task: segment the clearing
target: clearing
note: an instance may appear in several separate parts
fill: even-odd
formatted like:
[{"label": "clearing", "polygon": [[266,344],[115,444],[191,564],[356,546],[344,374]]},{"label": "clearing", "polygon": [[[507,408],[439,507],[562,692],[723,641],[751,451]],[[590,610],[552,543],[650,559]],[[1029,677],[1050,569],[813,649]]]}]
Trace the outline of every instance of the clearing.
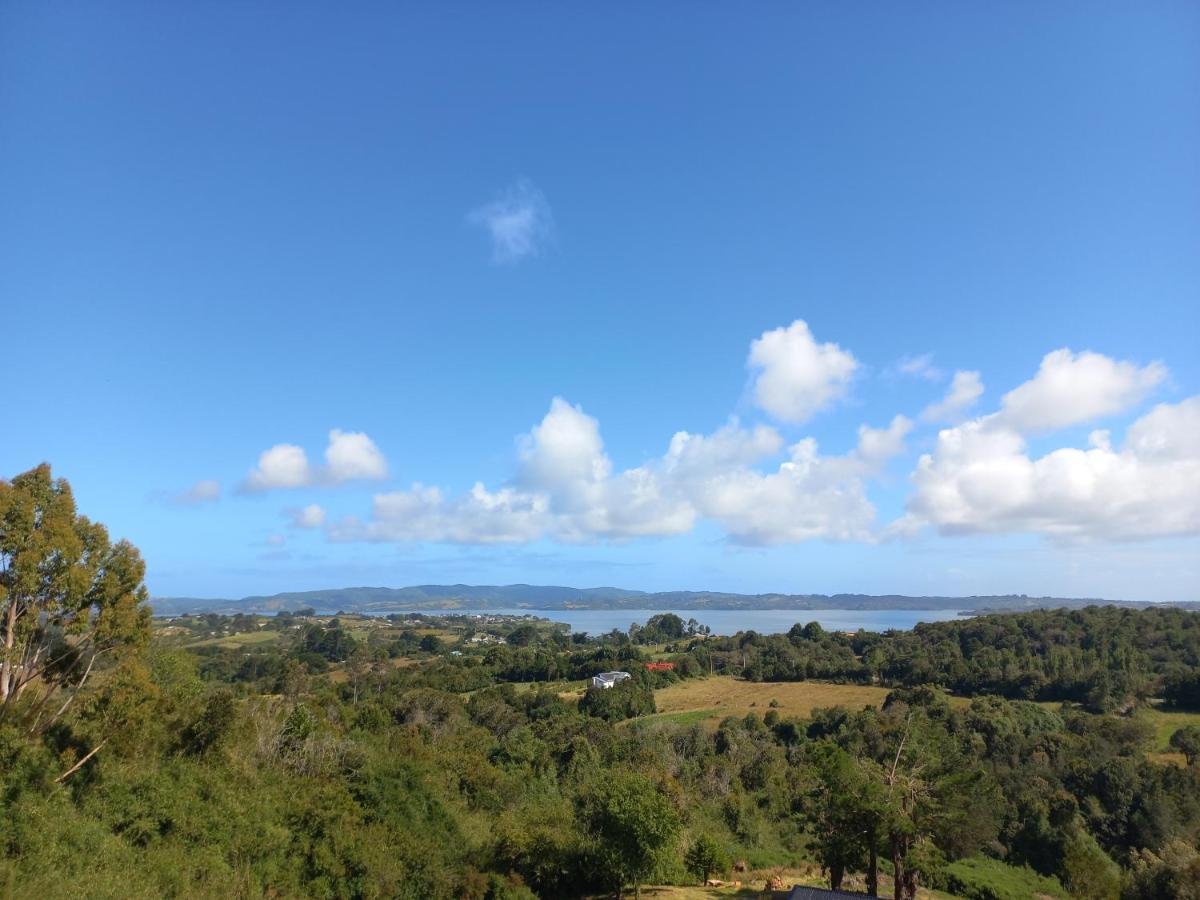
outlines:
[{"label": "clearing", "polygon": [[[891,689],[866,685],[838,684],[814,681],[792,682],[749,682],[725,675],[688,679],[656,691],[657,715],[648,718],[666,719],[686,724],[700,722],[715,725],[726,716],[744,716],[752,710],[762,715],[774,707],[784,717],[809,717],[813,709],[841,705],[856,710],[868,705],[880,706]],[[770,706],[772,700],[777,701],[777,707]]]},{"label": "clearing", "polygon": [[1150,759],[1160,763],[1184,766],[1186,762],[1183,754],[1172,751],[1169,745],[1170,736],[1179,728],[1190,725],[1200,726],[1200,712],[1167,709],[1156,703],[1139,711],[1137,715],[1142,717],[1154,727],[1154,749],[1147,754]]}]

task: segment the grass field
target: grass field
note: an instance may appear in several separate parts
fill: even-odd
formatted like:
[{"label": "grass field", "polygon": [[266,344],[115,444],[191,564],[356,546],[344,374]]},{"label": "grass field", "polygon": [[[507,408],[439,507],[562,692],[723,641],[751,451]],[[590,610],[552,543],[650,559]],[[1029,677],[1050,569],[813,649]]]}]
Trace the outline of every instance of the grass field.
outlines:
[{"label": "grass field", "polygon": [[[718,888],[681,885],[661,885],[642,887],[641,897],[656,900],[715,900],[719,898],[783,898],[787,896],[786,892],[765,893],[765,883],[769,874],[778,874],[788,886],[803,885],[828,888],[828,884],[817,866],[813,864],[804,869],[773,869],[769,871],[753,871],[741,876],[725,874],[724,879],[737,878],[742,879],[740,888],[729,886]],[[917,896],[919,900],[954,900],[953,895],[919,887]],[[866,891],[861,874],[849,876],[843,886],[844,891]],[[892,880],[886,873],[881,873],[879,896],[886,897],[892,895]]]},{"label": "grass field", "polygon": [[1168,710],[1157,705],[1141,710],[1138,715],[1145,718],[1155,729],[1154,750],[1147,754],[1149,759],[1159,763],[1183,766],[1187,763],[1182,753],[1172,752],[1169,746],[1169,739],[1176,729],[1189,725],[1200,726],[1200,712]]},{"label": "grass field", "polygon": [[1155,729],[1155,745],[1158,750],[1166,752],[1169,748],[1169,739],[1176,729],[1189,725],[1200,726],[1200,712],[1167,710],[1159,706],[1143,709],[1139,714],[1147,718]]},{"label": "grass field", "polygon": [[[656,691],[656,703],[659,711],[654,718],[689,724],[700,722],[715,724],[728,715],[743,716],[752,710],[764,715],[771,708],[788,717],[808,717],[815,708],[841,705],[855,710],[867,705],[881,705],[889,690],[885,688],[859,685],[843,685],[812,681],[798,682],[760,683],[737,680],[731,676],[712,676],[686,680]],[[777,701],[778,707],[770,706],[772,700]]]},{"label": "grass field", "polygon": [[266,644],[280,639],[280,632],[271,631],[255,631],[238,633],[209,639],[193,643],[188,646],[195,647],[216,645],[226,649],[237,649],[248,646]]}]

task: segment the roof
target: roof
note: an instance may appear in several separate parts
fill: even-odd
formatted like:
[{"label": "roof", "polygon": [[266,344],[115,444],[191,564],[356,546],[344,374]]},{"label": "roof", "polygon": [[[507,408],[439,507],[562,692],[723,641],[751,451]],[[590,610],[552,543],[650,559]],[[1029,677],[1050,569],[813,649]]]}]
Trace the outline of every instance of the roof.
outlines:
[{"label": "roof", "polygon": [[592,677],[592,683],[595,685],[612,686],[631,678],[630,674],[626,672],[605,672]]},{"label": "roof", "polygon": [[787,900],[862,900],[866,895],[859,893],[852,893],[841,891],[835,891],[817,887],[803,886],[794,886]]}]

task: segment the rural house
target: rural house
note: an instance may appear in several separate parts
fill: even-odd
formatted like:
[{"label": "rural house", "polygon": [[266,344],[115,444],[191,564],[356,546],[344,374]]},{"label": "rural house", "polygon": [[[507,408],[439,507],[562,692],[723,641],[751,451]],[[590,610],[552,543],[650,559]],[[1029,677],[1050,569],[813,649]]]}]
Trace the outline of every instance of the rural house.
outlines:
[{"label": "rural house", "polygon": [[621,682],[631,678],[630,673],[622,671],[600,673],[592,678],[592,686],[598,688],[610,688]]}]

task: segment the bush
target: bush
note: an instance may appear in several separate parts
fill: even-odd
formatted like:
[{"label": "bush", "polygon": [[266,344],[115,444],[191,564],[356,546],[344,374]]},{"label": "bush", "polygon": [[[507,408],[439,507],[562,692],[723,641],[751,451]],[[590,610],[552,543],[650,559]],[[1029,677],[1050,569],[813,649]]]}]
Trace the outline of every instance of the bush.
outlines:
[{"label": "bush", "polygon": [[589,688],[580,702],[579,709],[586,714],[598,717],[611,722],[651,714],[657,711],[653,690],[631,678],[610,688]]},{"label": "bush", "polygon": [[972,857],[950,863],[943,867],[938,883],[938,887],[968,900],[1022,900],[1039,895],[1067,899],[1067,894],[1057,879],[1041,875],[1028,868],[1011,866],[997,860],[980,857]]}]

